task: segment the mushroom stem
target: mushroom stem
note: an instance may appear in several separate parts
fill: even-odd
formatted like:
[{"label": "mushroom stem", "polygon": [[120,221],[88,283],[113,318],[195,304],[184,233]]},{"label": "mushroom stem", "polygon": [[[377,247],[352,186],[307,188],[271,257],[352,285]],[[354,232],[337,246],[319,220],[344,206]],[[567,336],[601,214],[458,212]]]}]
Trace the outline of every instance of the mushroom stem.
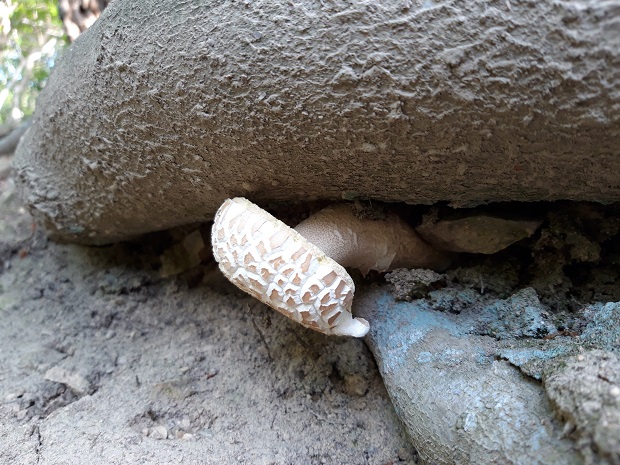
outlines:
[{"label": "mushroom stem", "polygon": [[359,269],[364,275],[373,270],[382,272],[401,267],[408,268],[426,268],[438,271],[444,271],[450,264],[450,256],[435,249],[421,238],[415,230],[394,213],[389,213],[384,219],[378,220],[358,217],[348,203],[328,207],[314,214],[293,228],[328,256],[343,266]]}]

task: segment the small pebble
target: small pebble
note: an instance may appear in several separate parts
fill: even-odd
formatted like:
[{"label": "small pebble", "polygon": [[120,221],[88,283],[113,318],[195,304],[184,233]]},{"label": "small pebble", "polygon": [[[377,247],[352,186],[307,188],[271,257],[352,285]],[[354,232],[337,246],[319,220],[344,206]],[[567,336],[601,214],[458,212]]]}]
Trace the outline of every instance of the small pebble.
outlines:
[{"label": "small pebble", "polygon": [[158,425],[152,428],[151,428],[148,434],[148,437],[155,439],[167,439],[168,435],[168,432],[166,427],[162,425]]},{"label": "small pebble", "polygon": [[541,226],[542,220],[512,219],[498,218],[483,214],[474,215],[462,218],[457,217],[441,219],[436,219],[437,212],[425,216],[422,223],[415,230],[428,242],[442,250],[456,252],[492,254],[504,249],[514,243],[530,236]]},{"label": "small pebble", "polygon": [[346,375],[344,378],[344,389],[347,394],[355,396],[363,396],[367,393],[368,389],[368,382],[366,378],[361,375],[356,374],[352,375]]},{"label": "small pebble", "polygon": [[86,378],[77,373],[71,372],[63,368],[55,366],[45,372],[44,377],[46,380],[63,384],[69,387],[78,395],[86,395],[90,390],[90,384]]}]

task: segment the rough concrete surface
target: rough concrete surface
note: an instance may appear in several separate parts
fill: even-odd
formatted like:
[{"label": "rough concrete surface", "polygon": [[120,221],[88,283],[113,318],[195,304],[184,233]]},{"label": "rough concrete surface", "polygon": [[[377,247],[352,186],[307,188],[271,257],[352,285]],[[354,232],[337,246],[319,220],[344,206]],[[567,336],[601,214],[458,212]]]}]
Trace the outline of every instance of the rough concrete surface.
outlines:
[{"label": "rough concrete surface", "polygon": [[547,368],[544,376],[545,390],[567,422],[566,431],[577,439],[577,443],[588,462],[594,464],[603,463],[620,464],[620,357],[612,352],[597,350],[589,350],[582,353],[560,359]]},{"label": "rough concrete surface", "polygon": [[41,231],[32,232],[32,220],[18,201],[10,181],[0,180],[0,445],[0,463],[13,465],[152,464],[376,464],[414,464],[415,453],[391,404],[370,353],[361,340],[328,337],[303,329],[212,276],[209,286],[192,276],[161,279],[152,266],[159,258],[149,247],[129,244],[93,249],[48,243]]},{"label": "rough concrete surface", "polygon": [[33,123],[18,151],[19,185],[29,207],[46,228],[64,239],[100,243],[210,218],[225,197],[244,196],[260,204],[305,199],[369,198],[418,204],[444,200],[460,206],[496,201],[573,199],[604,202],[620,199],[620,52],[620,0],[400,1],[242,1],[127,0],[112,2],[97,22],[78,38],[55,69],[39,99]]}]

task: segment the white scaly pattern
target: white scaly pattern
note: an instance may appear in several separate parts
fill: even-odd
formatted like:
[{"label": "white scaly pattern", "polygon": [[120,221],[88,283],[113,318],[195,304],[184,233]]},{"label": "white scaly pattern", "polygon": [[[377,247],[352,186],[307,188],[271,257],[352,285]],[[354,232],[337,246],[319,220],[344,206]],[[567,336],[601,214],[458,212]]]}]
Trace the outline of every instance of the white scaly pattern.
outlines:
[{"label": "white scaly pattern", "polygon": [[227,199],[216,213],[212,231],[212,243],[214,256],[225,276],[237,286],[273,308],[306,327],[328,334],[362,337],[368,332],[369,326],[364,319],[353,319],[350,311],[355,288],[351,278],[344,268],[294,230],[245,198]]}]

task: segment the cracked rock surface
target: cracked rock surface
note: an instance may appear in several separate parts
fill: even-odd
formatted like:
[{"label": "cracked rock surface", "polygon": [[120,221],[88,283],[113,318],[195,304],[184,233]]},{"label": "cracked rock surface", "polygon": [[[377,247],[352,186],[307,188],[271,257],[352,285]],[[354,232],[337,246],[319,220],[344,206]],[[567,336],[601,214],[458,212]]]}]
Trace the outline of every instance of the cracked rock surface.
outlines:
[{"label": "cracked rock surface", "polygon": [[[397,302],[385,292],[385,286],[359,292],[356,303],[358,314],[372,322],[368,340],[397,411],[407,426],[422,462],[446,465],[457,463],[478,464],[533,464],[616,465],[620,463],[620,399],[618,341],[608,350],[590,349],[593,344],[585,338],[568,337],[555,334],[551,339],[525,337],[520,327],[504,326],[501,338],[489,337],[480,325],[479,308],[476,303],[458,314],[438,311],[422,298],[408,302]],[[590,321],[585,333],[596,331],[607,337],[617,331],[618,319],[613,330],[608,332],[596,321]],[[514,299],[494,302],[493,307],[514,308]],[[544,308],[532,301],[530,312],[543,312]],[[527,326],[536,326],[535,320]]]},{"label": "cracked rock surface", "polygon": [[620,337],[620,231],[618,227],[618,205],[605,207],[585,204],[550,204],[538,233],[494,255],[465,255],[443,274],[419,270],[398,269],[385,276],[389,283],[358,289],[354,306],[358,316],[368,319],[371,328],[367,339],[397,410],[408,429],[422,462],[450,465],[455,463],[488,464],[559,464],[620,465],[619,367]]},{"label": "cracked rock surface", "polygon": [[[616,464],[620,463],[620,358],[616,353],[594,349],[556,361],[547,368],[544,377],[545,389],[568,425],[566,432],[576,439],[578,446],[589,463],[607,463]],[[620,343],[615,349],[620,352]]]},{"label": "cracked rock surface", "polygon": [[520,463],[578,465],[583,463],[570,440],[562,437],[562,424],[553,418],[551,406],[542,389],[509,363],[496,357],[500,346],[495,339],[468,333],[476,317],[475,312],[456,315],[433,310],[424,300],[397,302],[378,287],[356,297],[359,314],[373,321],[368,339],[397,411],[407,426],[423,462],[447,465],[458,463],[475,464],[516,464]]}]

